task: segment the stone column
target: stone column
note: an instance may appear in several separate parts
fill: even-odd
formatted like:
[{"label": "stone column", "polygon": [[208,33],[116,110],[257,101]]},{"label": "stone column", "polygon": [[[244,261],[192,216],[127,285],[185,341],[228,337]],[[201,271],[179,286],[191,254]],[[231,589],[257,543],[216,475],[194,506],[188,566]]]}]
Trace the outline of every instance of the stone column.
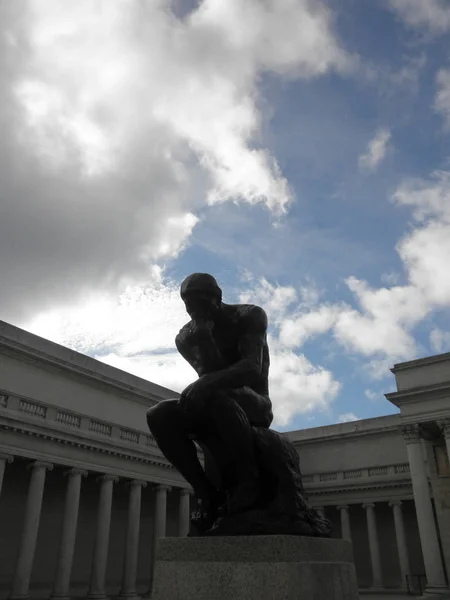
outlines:
[{"label": "stone column", "polygon": [[123,564],[122,583],[119,598],[124,600],[130,598],[137,598],[136,585],[136,581],[138,561],[140,522],[141,506],[141,493],[142,487],[146,487],[147,483],[143,481],[133,480],[127,484],[131,490],[129,492],[128,517],[125,543]]},{"label": "stone column", "polygon": [[118,477],[111,475],[104,475],[97,478],[101,483],[97,517],[97,523],[95,539],[89,591],[87,597],[93,599],[106,599],[105,582],[107,563],[109,539],[111,514],[113,490],[113,483],[118,481]]},{"label": "stone column", "polygon": [[450,418],[447,418],[442,420],[438,421],[438,425],[441,427],[443,435],[445,440],[447,452],[447,455],[450,463]]},{"label": "stone column", "polygon": [[40,461],[36,461],[27,466],[33,469],[32,472],[27,497],[22,534],[13,582],[10,600],[29,598],[29,587],[35,552],[39,526],[46,473],[47,469],[52,471],[53,465],[49,463]]},{"label": "stone column", "polygon": [[410,575],[410,569],[406,539],[403,519],[402,508],[401,509],[402,504],[401,500],[391,500],[389,503],[393,510],[396,537],[399,559],[402,581],[402,588],[407,590],[407,576]]},{"label": "stone column", "polygon": [[167,492],[171,491],[171,487],[166,485],[157,485],[156,488],[155,511],[154,534],[154,547],[156,550],[156,543],[159,537],[165,537],[166,533],[167,504]]},{"label": "stone column", "polygon": [[402,433],[406,442],[416,511],[419,531],[427,581],[427,592],[447,590],[443,568],[429,486],[426,470],[420,433],[417,425],[408,425],[402,428]]},{"label": "stone column", "polygon": [[160,485],[155,486],[156,493],[155,502],[154,525],[152,551],[152,562],[150,572],[151,572],[150,583],[148,594],[151,598],[151,594],[153,582],[153,573],[156,556],[157,542],[160,537],[165,537],[166,533],[167,499],[167,492],[171,490],[170,486],[158,484]]},{"label": "stone column", "polygon": [[379,545],[376,524],[374,509],[375,505],[374,503],[366,503],[362,505],[366,510],[367,523],[372,570],[373,579],[372,582],[372,589],[383,589],[381,566],[381,563]]},{"label": "stone column", "polygon": [[350,523],[349,510],[349,505],[342,505],[337,507],[340,510],[341,520],[342,538],[351,542],[352,540]]},{"label": "stone column", "polygon": [[65,471],[64,475],[68,476],[63,520],[58,552],[55,578],[51,597],[60,600],[64,600],[70,598],[70,582],[77,527],[80,492],[81,488],[81,478],[87,476],[89,472],[76,468]]},{"label": "stone column", "polygon": [[13,456],[5,454],[0,454],[0,497],[1,495],[3,482],[6,463],[12,463],[14,459],[13,460]]},{"label": "stone column", "polygon": [[192,494],[192,490],[185,488],[181,488],[180,491],[179,505],[178,526],[178,537],[187,537],[190,527],[190,498]]}]

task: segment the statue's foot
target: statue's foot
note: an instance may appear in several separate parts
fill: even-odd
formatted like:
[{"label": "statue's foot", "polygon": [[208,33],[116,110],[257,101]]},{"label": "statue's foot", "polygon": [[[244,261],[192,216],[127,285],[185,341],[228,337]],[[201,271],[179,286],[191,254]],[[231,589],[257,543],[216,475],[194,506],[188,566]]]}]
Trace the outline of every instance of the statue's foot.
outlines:
[{"label": "statue's foot", "polygon": [[246,511],[254,507],[257,502],[260,492],[260,483],[257,477],[249,478],[237,485],[230,495],[228,495],[226,502],[220,507],[219,516],[230,515],[235,515]]},{"label": "statue's foot", "polygon": [[218,517],[219,513],[219,508],[225,501],[225,494],[212,487],[206,491],[203,491],[202,494],[198,494],[197,507],[191,516],[191,523],[200,534],[202,534],[212,526]]}]

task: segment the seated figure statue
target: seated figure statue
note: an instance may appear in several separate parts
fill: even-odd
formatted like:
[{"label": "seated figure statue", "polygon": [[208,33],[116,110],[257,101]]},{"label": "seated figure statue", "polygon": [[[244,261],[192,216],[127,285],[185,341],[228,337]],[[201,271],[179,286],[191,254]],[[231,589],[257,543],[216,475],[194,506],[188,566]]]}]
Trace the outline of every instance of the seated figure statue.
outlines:
[{"label": "seated figure statue", "polygon": [[[147,424],[162,453],[191,485],[197,498],[197,509],[191,516],[193,535],[229,535],[294,534],[326,537],[330,535],[331,524],[305,501],[297,451],[284,435],[269,429],[273,419],[272,406],[268,391],[269,355],[267,340],[267,315],[261,307],[247,304],[229,305],[222,302],[222,293],[215,279],[209,274],[195,273],[185,279],[181,286],[181,296],[191,320],[181,329],[176,338],[177,349],[196,371],[199,378],[185,389],[178,399],[163,400],[147,411]],[[196,444],[204,451],[204,469],[199,459]]]}]

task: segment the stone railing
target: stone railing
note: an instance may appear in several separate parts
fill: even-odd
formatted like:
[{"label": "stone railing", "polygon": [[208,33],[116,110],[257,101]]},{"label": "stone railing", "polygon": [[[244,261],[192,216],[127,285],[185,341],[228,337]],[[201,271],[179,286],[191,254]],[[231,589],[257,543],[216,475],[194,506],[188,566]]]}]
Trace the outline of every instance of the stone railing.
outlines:
[{"label": "stone railing", "polygon": [[47,426],[53,425],[69,430],[88,433],[93,438],[107,438],[111,440],[117,439],[128,444],[132,444],[148,450],[160,453],[156,441],[153,436],[134,429],[124,428],[100,419],[94,419],[88,416],[61,409],[32,400],[0,393],[0,409],[4,409],[9,413],[17,412],[33,420],[45,421]]},{"label": "stone railing", "polygon": [[19,407],[19,411],[24,413],[29,416],[36,417],[42,419],[46,419],[47,411],[47,407],[41,404],[26,400],[20,398]]},{"label": "stone railing", "polygon": [[309,487],[313,487],[323,485],[335,485],[340,482],[344,485],[352,484],[352,480],[362,480],[366,483],[371,480],[376,481],[387,481],[392,478],[397,479],[401,476],[409,475],[409,463],[403,463],[394,465],[385,465],[374,467],[322,473],[302,475],[302,482]]},{"label": "stone railing", "polygon": [[64,411],[58,410],[56,417],[56,421],[61,424],[71,427],[80,428],[81,424],[81,417],[77,415]]},{"label": "stone railing", "polygon": [[104,422],[96,420],[91,419],[90,422],[89,427],[89,431],[92,432],[102,435],[110,437],[112,432],[112,427],[108,424]]}]

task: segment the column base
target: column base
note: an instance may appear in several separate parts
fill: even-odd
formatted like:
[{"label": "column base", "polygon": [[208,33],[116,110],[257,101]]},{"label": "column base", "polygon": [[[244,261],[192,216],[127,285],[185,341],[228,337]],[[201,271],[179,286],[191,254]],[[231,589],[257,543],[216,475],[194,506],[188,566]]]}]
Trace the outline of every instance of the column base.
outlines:
[{"label": "column base", "polygon": [[86,597],[87,600],[110,600],[104,592],[100,592],[92,593],[89,592]]},{"label": "column base", "polygon": [[12,595],[8,596],[8,600],[29,600],[30,598],[29,594],[14,594],[16,595],[10,594]]},{"label": "column base", "polygon": [[70,600],[71,598],[72,597],[68,594],[64,594],[52,593],[49,597],[50,600]]},{"label": "column base", "polygon": [[123,593],[121,591],[117,597],[117,600],[141,600],[141,596],[136,592],[129,592]]}]

